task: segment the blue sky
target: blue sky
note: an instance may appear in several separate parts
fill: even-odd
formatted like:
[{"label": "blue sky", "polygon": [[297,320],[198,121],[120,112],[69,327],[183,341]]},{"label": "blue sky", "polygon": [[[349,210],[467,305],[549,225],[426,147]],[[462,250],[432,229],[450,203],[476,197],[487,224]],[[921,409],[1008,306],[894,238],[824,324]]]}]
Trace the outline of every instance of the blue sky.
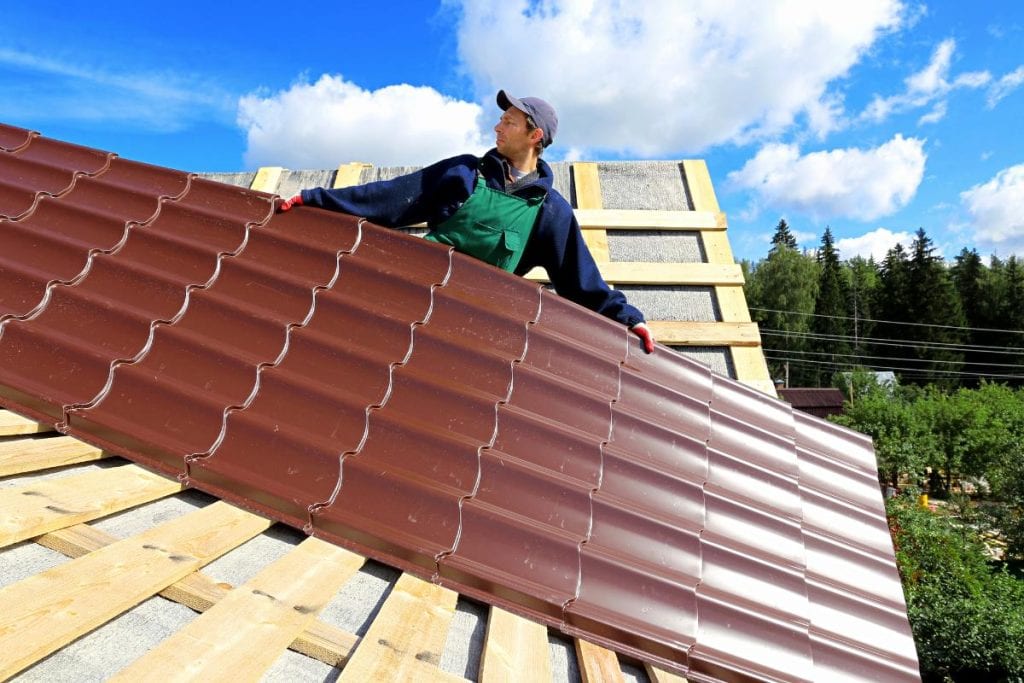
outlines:
[{"label": "blue sky", "polygon": [[883,253],[898,240],[906,245],[921,226],[948,259],[966,245],[985,255],[1024,254],[1024,4],[1016,0],[905,2],[897,0],[774,0],[770,2],[711,0],[390,1],[344,1],[314,6],[259,2],[35,2],[6,3],[0,34],[0,121],[137,160],[192,171],[230,171],[277,165],[295,169],[326,168],[357,159],[380,165],[416,165],[492,146],[496,89],[545,97],[560,111],[559,136],[546,154],[548,160],[707,159],[737,258],[762,259],[777,221],[784,216],[804,247],[815,247],[830,225],[843,257]]}]

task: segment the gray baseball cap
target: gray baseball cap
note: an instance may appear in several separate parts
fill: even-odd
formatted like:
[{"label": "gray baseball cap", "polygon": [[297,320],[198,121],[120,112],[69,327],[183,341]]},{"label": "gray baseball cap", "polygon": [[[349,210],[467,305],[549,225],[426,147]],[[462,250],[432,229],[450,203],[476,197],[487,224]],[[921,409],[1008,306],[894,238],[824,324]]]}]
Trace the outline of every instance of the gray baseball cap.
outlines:
[{"label": "gray baseball cap", "polygon": [[545,148],[552,143],[557,130],[558,118],[554,108],[547,102],[539,98],[529,97],[518,99],[507,94],[503,89],[497,93],[497,104],[503,112],[511,106],[530,116],[534,122],[544,133],[542,143]]}]

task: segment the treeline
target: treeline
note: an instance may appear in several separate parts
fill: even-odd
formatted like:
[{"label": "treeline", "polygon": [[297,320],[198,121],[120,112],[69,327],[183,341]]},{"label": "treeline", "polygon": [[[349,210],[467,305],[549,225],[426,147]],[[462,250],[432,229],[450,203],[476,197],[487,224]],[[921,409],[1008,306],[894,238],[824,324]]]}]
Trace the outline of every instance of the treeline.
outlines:
[{"label": "treeline", "polygon": [[768,256],[755,263],[744,261],[747,300],[753,319],[760,324],[763,346],[773,378],[788,381],[788,386],[842,386],[842,378],[855,371],[893,372],[898,383],[948,387],[977,386],[984,380],[1024,386],[1024,263],[1014,255],[1004,260],[994,256],[986,264],[976,250],[963,249],[951,264],[944,261],[922,227],[908,247],[898,244],[890,249],[881,263],[859,257],[841,260],[830,229],[826,229],[816,253],[801,252],[785,220],[778,221]]}]

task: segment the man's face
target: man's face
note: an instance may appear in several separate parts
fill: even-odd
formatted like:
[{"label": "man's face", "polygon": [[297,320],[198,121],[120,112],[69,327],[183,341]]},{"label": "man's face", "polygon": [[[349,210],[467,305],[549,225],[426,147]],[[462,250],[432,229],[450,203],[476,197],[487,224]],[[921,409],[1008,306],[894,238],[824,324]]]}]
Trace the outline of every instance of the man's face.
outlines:
[{"label": "man's face", "polygon": [[533,147],[541,134],[538,128],[531,134],[527,126],[527,119],[525,113],[514,107],[509,107],[503,114],[494,128],[496,135],[496,147],[499,153],[507,157],[514,157],[520,155]]}]

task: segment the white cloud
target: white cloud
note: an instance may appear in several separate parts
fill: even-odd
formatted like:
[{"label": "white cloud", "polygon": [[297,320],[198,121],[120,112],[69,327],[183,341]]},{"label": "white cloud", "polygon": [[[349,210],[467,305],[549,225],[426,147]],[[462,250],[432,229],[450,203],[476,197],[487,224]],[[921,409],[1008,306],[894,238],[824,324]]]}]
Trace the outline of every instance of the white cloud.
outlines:
[{"label": "white cloud", "polygon": [[173,72],[147,72],[126,70],[123,66],[86,65],[12,49],[0,48],[0,67],[32,73],[30,92],[19,93],[17,85],[5,87],[5,95],[0,100],[0,118],[16,118],[43,121],[54,119],[82,121],[110,121],[136,128],[167,132],[182,130],[191,122],[205,118],[230,119],[232,98],[216,84]]},{"label": "white cloud", "polygon": [[715,144],[763,139],[804,120],[819,137],[835,127],[840,117],[839,102],[828,90],[829,84],[847,74],[883,33],[900,28],[906,6],[898,0],[866,0],[856,3],[826,3],[809,0],[740,3],[709,0],[648,0],[644,2],[569,0],[509,0],[498,4],[487,0],[451,0],[462,9],[458,35],[459,56],[483,100],[490,103],[496,90],[503,87],[518,95],[536,95],[550,99],[561,115],[557,144],[643,156],[699,152]]},{"label": "white cloud", "polygon": [[1024,83],[1024,66],[1020,66],[1015,70],[1005,75],[995,82],[988,91],[986,104],[989,109],[994,108],[996,104]]},{"label": "white cloud", "polygon": [[861,220],[871,220],[891,214],[905,206],[913,197],[923,177],[926,155],[923,149],[924,140],[896,135],[893,139],[875,148],[867,149],[850,148],[801,154],[798,146],[775,143],[766,145],[738,171],[730,172],[727,179],[730,185],[755,192],[760,204],[778,211],[791,209],[822,219],[851,218]]},{"label": "white cloud", "polygon": [[946,39],[939,44],[933,52],[931,61],[924,69],[904,79],[908,93],[928,95],[948,89],[948,78],[952,55],[955,49],[955,41],[951,39]]},{"label": "white cloud", "polygon": [[920,117],[917,123],[920,125],[939,122],[946,116],[947,110],[947,101],[941,101],[936,103],[930,112]]},{"label": "white cloud", "polygon": [[393,85],[374,91],[365,90],[339,76],[323,75],[313,84],[300,82],[286,90],[271,94],[251,94],[239,99],[238,122],[247,134],[246,166],[279,165],[298,169],[331,167],[347,161],[361,161],[380,166],[397,165],[423,165],[460,153],[485,151],[492,142],[484,133],[483,110],[479,105],[446,97],[432,88],[407,85]]},{"label": "white cloud", "polygon": [[1019,164],[1002,170],[988,182],[974,186],[960,194],[961,203],[970,217],[969,226],[979,247],[993,250],[1004,256],[1013,253],[1024,256],[1024,212],[1020,211],[1024,204],[1024,164]]},{"label": "white cloud", "polygon": [[904,79],[906,90],[902,93],[885,97],[876,95],[859,117],[877,123],[883,121],[891,115],[932,105],[932,110],[919,119],[918,124],[934,123],[944,117],[947,105],[945,98],[953,91],[962,88],[976,89],[984,86],[991,81],[991,75],[986,71],[961,73],[950,81],[950,73],[957,42],[952,39],[945,39],[935,49],[927,66]]},{"label": "white cloud", "polygon": [[807,106],[806,111],[809,128],[817,139],[823,140],[831,133],[844,128],[847,124],[842,98],[837,94],[827,94],[819,101],[811,103]]},{"label": "white cloud", "polygon": [[907,248],[914,241],[915,236],[907,231],[895,233],[885,228],[881,227],[858,237],[843,238],[836,240],[835,245],[840,254],[840,258],[846,260],[858,256],[865,258],[874,257],[875,261],[880,263],[890,249],[898,243]]}]

